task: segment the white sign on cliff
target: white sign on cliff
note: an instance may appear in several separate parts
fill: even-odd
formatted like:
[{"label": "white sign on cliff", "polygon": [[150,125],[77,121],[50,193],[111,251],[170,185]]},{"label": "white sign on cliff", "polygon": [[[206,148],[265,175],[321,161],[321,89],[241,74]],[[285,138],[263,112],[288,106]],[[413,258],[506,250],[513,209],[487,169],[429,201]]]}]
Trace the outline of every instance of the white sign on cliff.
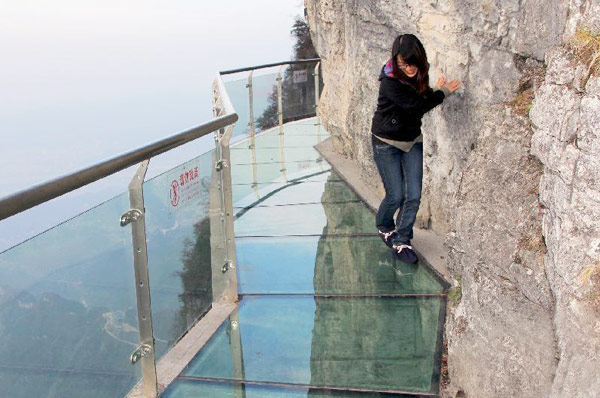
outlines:
[{"label": "white sign on cliff", "polygon": [[293,76],[293,83],[303,83],[307,82],[308,78],[308,75],[307,70],[297,70],[299,71],[294,71]]}]

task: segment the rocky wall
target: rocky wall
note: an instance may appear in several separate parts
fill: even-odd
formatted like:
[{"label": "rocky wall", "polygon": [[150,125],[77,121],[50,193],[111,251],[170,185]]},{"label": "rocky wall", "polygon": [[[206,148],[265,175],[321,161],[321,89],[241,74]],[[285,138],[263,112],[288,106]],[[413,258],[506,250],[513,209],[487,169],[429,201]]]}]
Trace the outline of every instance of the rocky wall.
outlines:
[{"label": "rocky wall", "polygon": [[424,118],[425,162],[424,193],[418,223],[447,237],[449,264],[455,286],[447,324],[449,379],[443,389],[444,396],[491,397],[600,397],[598,381],[591,376],[597,370],[600,324],[597,308],[600,292],[598,196],[599,145],[597,138],[599,113],[597,79],[587,75],[590,60],[575,60],[567,41],[583,28],[593,30],[600,12],[600,4],[591,0],[507,0],[358,1],[305,0],[313,41],[322,59],[324,90],[319,107],[325,126],[334,138],[336,149],[360,164],[365,179],[381,192],[370,146],[370,121],[376,105],[379,69],[388,58],[393,39],[400,33],[414,33],[423,41],[431,64],[431,82],[442,73],[461,80],[465,87]]},{"label": "rocky wall", "polygon": [[[539,196],[543,214],[542,230],[548,250],[545,259],[546,274],[556,302],[554,322],[559,359],[552,392],[554,397],[600,397],[600,380],[597,376],[600,355],[600,68],[595,68],[578,56],[577,51],[567,45],[551,49],[547,54],[548,72],[544,83],[537,92],[530,115],[534,126],[531,153],[543,162],[544,172],[540,182]],[[597,38],[595,53],[600,55],[600,39]]]}]

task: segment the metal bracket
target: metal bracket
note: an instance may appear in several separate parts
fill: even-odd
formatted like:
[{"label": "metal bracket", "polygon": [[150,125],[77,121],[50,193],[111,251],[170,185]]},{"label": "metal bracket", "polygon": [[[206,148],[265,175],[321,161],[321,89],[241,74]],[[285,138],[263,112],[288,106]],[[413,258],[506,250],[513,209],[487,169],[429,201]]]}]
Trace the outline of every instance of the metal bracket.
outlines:
[{"label": "metal bracket", "polygon": [[233,268],[233,265],[231,261],[228,260],[227,259],[222,267],[222,273],[226,273],[228,270]]},{"label": "metal bracket", "polygon": [[221,159],[216,162],[215,167],[216,171],[220,172],[223,168],[228,167],[228,163],[226,159]]},{"label": "metal bracket", "polygon": [[140,210],[136,209],[131,209],[122,215],[120,219],[120,226],[123,227],[131,223],[136,221],[141,217],[143,213]]},{"label": "metal bracket", "polygon": [[152,350],[150,346],[146,344],[141,344],[143,345],[138,346],[136,350],[131,354],[130,359],[131,364],[136,364],[141,358],[151,354]]}]

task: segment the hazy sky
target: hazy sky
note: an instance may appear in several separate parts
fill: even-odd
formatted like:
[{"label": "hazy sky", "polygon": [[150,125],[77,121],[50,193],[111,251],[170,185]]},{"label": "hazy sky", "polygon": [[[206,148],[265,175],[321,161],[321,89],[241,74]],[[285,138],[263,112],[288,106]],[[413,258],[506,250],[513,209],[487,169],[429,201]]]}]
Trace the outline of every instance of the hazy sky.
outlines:
[{"label": "hazy sky", "polygon": [[[213,0],[182,0],[160,1],[19,0],[14,2],[4,1],[0,11],[0,143],[0,197],[64,174],[141,145],[190,128],[211,118],[211,84],[216,71],[291,59],[292,41],[289,33],[295,16],[303,13],[303,0],[235,0],[226,2]],[[0,222],[0,250],[96,204],[125,189],[133,170],[128,170],[18,216]],[[152,161],[149,176],[181,163],[203,151],[211,143],[208,139]]]}]

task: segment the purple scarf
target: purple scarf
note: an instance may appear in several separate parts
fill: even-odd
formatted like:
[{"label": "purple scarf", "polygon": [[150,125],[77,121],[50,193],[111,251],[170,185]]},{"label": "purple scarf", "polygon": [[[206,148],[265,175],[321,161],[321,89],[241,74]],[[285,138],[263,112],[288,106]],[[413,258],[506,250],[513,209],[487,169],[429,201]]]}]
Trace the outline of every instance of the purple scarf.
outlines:
[{"label": "purple scarf", "polygon": [[385,75],[391,78],[396,78],[396,77],[393,72],[393,65],[391,57],[387,62],[384,67],[384,71]]}]

